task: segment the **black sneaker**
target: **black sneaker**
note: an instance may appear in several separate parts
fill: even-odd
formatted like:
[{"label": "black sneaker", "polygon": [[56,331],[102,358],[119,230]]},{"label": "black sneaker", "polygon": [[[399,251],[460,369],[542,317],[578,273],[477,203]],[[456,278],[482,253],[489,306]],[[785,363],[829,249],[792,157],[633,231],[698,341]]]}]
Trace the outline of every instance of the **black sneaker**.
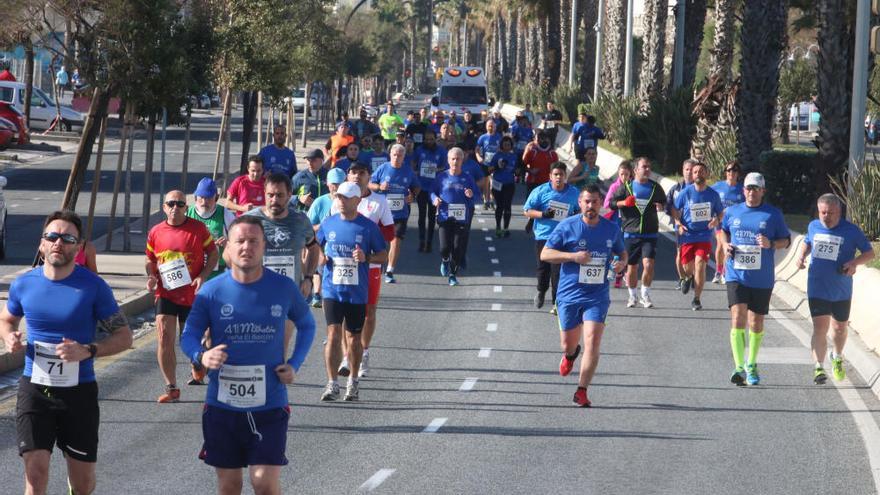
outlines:
[{"label": "black sneaker", "polygon": [[427,243],[424,252],[429,253],[433,252],[432,251],[432,247],[431,243]]},{"label": "black sneaker", "polygon": [[702,306],[700,300],[696,298],[693,298],[691,306],[693,311],[697,311],[702,309]]},{"label": "black sneaker", "polygon": [[680,285],[680,289],[682,294],[688,294],[693,283],[693,277],[689,277],[682,280]]},{"label": "black sneaker", "polygon": [[418,252],[425,252],[426,245],[425,242],[421,242],[419,243]]},{"label": "black sneaker", "polygon": [[533,299],[533,303],[536,308],[542,308],[544,304],[545,300],[546,292],[544,291],[538,291],[534,297]]}]

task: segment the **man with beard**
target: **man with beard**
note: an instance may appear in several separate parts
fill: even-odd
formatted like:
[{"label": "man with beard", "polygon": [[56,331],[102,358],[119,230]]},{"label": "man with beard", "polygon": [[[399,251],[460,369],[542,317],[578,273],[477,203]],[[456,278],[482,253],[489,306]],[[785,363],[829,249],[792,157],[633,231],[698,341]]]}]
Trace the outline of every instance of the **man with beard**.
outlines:
[{"label": "man with beard", "polygon": [[259,155],[262,159],[266,173],[280,173],[285,175],[289,178],[293,176],[297,171],[295,155],[293,151],[285,146],[286,138],[286,128],[282,125],[276,125],[273,130],[273,143],[266,146],[260,150]]},{"label": "man with beard", "polygon": [[[478,161],[483,167],[483,171],[485,175],[490,175],[489,167],[495,155],[500,149],[502,134],[497,132],[495,121],[491,119],[486,119],[485,124],[486,132],[477,139],[476,148],[476,156]],[[492,202],[490,192],[490,185],[491,181],[486,181],[482,192],[485,199],[484,206],[484,211],[494,206],[494,202]]]}]

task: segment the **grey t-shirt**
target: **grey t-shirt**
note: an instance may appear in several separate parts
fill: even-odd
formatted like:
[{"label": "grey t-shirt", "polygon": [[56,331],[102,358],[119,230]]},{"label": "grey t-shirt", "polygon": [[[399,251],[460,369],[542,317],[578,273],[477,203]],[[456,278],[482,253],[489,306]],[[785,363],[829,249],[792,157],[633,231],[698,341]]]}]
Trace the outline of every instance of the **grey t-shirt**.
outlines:
[{"label": "grey t-shirt", "polygon": [[267,217],[262,208],[256,208],[246,213],[260,218],[265,232],[266,244],[266,251],[264,255],[264,266],[280,274],[287,276],[298,284],[302,281],[302,249],[315,239],[314,231],[308,218],[305,214],[288,209],[288,216],[275,220]]}]

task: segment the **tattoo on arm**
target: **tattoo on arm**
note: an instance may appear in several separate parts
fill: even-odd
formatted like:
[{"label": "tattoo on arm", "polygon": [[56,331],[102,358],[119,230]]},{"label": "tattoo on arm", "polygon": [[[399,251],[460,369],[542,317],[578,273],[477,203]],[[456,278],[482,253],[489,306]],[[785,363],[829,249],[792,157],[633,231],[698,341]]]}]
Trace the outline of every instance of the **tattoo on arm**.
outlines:
[{"label": "tattoo on arm", "polygon": [[107,318],[101,320],[102,325],[112,334],[117,332],[119,330],[128,326],[127,317],[121,310],[116,313],[112,315]]}]

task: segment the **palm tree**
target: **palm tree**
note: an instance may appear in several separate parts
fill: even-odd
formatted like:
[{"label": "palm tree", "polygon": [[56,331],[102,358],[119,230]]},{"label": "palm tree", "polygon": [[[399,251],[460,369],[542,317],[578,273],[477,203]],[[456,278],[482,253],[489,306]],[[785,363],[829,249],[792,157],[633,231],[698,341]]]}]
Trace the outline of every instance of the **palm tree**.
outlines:
[{"label": "palm tree", "polygon": [[745,2],[741,35],[742,55],[740,63],[741,86],[738,90],[736,103],[737,121],[736,125],[738,160],[745,171],[758,170],[760,153],[772,148],[771,129],[778,91],[780,66],[784,49],[785,34],[787,27],[787,0],[767,0],[762,2]]},{"label": "palm tree", "polygon": [[641,67],[640,82],[638,95],[643,107],[647,106],[648,101],[653,97],[661,93],[663,87],[666,28],[668,8],[668,0],[645,0],[643,19],[644,40],[643,47],[643,59]]},{"label": "palm tree", "polygon": [[696,70],[701,50],[702,43],[704,35],[704,28],[707,9],[707,0],[686,0],[685,5],[685,31],[683,73],[682,83],[686,88],[694,85],[696,74]]},{"label": "palm tree", "polygon": [[706,86],[697,99],[702,103],[694,110],[698,117],[697,131],[694,140],[694,147],[704,149],[710,142],[713,134],[716,130],[729,128],[732,124],[733,116],[726,111],[730,106],[724,104],[731,90],[736,13],[740,0],[716,0],[714,15],[715,21],[715,29],[711,54],[708,80]]},{"label": "palm tree", "polygon": [[604,28],[603,69],[601,84],[601,91],[619,96],[623,95],[624,87],[626,20],[627,0],[607,0],[605,6],[606,7]]},{"label": "palm tree", "polygon": [[595,78],[601,76],[595,72],[596,34],[595,28],[598,18],[598,3],[593,1],[587,1],[581,0],[579,12],[583,24],[583,34],[582,49],[581,56],[577,58],[581,61],[580,72],[580,92],[582,100],[586,101],[593,93]]},{"label": "palm tree", "polygon": [[559,31],[560,35],[560,78],[567,82],[567,78],[570,56],[571,20],[571,0],[558,0],[558,6],[560,13]]}]

